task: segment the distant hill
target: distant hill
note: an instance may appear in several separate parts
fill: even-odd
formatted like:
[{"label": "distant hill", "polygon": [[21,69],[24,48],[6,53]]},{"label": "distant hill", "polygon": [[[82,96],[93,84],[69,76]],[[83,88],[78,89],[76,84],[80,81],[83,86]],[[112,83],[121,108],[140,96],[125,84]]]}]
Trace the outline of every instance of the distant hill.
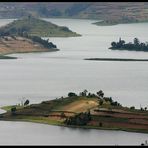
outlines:
[{"label": "distant hill", "polygon": [[103,24],[100,25],[114,24],[123,23],[139,22],[148,21],[148,2],[41,2],[21,2],[23,3],[16,2],[12,2],[6,3],[1,2],[0,5],[0,18],[21,18],[19,17],[25,16],[29,14],[36,16],[42,17],[71,18],[87,18],[91,19],[104,20]]},{"label": "distant hill", "polygon": [[29,16],[16,20],[8,24],[7,25],[0,28],[0,34],[1,36],[6,35],[18,35],[20,33],[27,33],[27,34],[32,36],[49,37],[65,37],[80,36],[80,35],[74,32],[73,32],[68,28],[64,26],[59,26],[54,24],[50,22],[45,21],[31,16],[29,14]]}]

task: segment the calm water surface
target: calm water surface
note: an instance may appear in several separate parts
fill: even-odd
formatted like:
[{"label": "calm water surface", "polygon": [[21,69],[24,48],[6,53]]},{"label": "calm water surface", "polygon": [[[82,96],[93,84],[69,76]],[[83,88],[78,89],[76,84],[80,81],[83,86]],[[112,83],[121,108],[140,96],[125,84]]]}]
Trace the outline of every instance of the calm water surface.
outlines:
[{"label": "calm water surface", "polygon": [[[24,96],[29,99],[31,103],[37,103],[43,100],[47,100],[66,95],[69,91],[73,91],[77,93],[85,89],[95,93],[97,91],[101,89],[103,90],[106,96],[112,96],[113,99],[118,101],[125,106],[131,106],[133,105],[139,108],[141,104],[144,107],[148,105],[148,90],[147,92],[148,84],[147,82],[148,78],[148,62],[119,62],[97,61],[85,61],[84,58],[96,57],[105,58],[109,57],[128,58],[148,58],[148,53],[144,52],[116,51],[112,51],[108,49],[112,41],[117,41],[121,37],[128,42],[133,40],[134,37],[138,37],[142,42],[147,41],[148,37],[147,29],[148,23],[128,24],[112,26],[96,26],[91,24],[94,20],[66,19],[46,19],[47,21],[51,21],[56,24],[69,27],[72,30],[82,34],[82,37],[57,38],[49,38],[49,40],[56,44],[60,51],[57,52],[47,53],[13,54],[12,56],[17,56],[18,60],[0,60],[0,106],[20,103],[23,99]],[[114,144],[118,145],[139,144],[148,138],[147,134],[132,133],[117,131],[89,130],[75,129],[52,126],[47,125],[18,122],[6,122],[0,121],[0,144]],[[0,19],[0,25],[5,25],[13,20],[6,20]]]}]

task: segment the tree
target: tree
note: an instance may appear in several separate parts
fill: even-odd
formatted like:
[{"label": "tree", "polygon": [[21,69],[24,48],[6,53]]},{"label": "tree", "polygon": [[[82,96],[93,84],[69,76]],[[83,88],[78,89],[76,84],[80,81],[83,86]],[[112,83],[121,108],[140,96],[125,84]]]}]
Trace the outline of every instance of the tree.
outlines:
[{"label": "tree", "polygon": [[100,122],[99,125],[101,128],[103,126],[102,122]]},{"label": "tree", "polygon": [[87,92],[88,92],[86,89],[82,92],[80,92],[80,96],[87,96]]},{"label": "tree", "polygon": [[87,92],[88,92],[85,88],[84,92],[83,90],[84,96],[87,96]]},{"label": "tree", "polygon": [[100,107],[102,104],[103,106],[103,102],[102,98],[99,102]]},{"label": "tree", "polygon": [[140,44],[140,42],[138,38],[134,38],[134,45],[136,45],[136,46]]},{"label": "tree", "polygon": [[103,97],[104,96],[104,92],[101,90],[97,92],[97,94],[99,97]]},{"label": "tree", "polygon": [[11,108],[11,112],[13,116],[14,115],[16,114],[16,107],[15,106]]},{"label": "tree", "polygon": [[113,48],[117,46],[116,42],[112,42],[111,45]]},{"label": "tree", "polygon": [[133,106],[131,106],[130,109],[133,110],[136,108]]},{"label": "tree", "polygon": [[77,96],[75,93],[71,92],[69,92],[68,94],[68,98],[69,97]]},{"label": "tree", "polygon": [[120,37],[119,40],[119,42],[117,43],[119,47],[119,48],[123,46],[125,43],[125,41],[123,39],[122,41]]},{"label": "tree", "polygon": [[24,106],[28,105],[29,104],[29,100],[28,99],[24,102]]}]

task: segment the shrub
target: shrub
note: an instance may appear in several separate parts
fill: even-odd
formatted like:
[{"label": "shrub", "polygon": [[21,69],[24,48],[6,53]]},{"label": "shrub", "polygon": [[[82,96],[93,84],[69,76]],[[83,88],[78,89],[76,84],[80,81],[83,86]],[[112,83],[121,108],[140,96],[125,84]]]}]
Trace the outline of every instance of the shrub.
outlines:
[{"label": "shrub", "polygon": [[68,98],[69,97],[77,96],[75,93],[71,92],[69,92],[68,94]]}]

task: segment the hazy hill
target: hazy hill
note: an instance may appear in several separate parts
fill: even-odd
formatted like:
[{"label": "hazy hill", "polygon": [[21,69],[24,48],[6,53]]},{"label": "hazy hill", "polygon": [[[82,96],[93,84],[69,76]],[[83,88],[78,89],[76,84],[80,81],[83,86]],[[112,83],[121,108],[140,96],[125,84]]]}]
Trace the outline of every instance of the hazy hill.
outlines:
[{"label": "hazy hill", "polygon": [[30,16],[20,19],[16,20],[8,24],[7,25],[0,28],[0,35],[17,35],[21,32],[22,33],[27,33],[29,35],[45,37],[67,37],[74,36],[78,36],[80,35],[74,32],[73,32],[68,28],[64,26],[59,26],[54,24],[50,22],[49,22]]},{"label": "hazy hill", "polygon": [[38,2],[22,2],[24,3],[17,2],[13,2],[5,3],[1,2],[0,5],[0,18],[18,18],[26,15],[31,14],[35,16],[46,17],[52,17],[81,18],[85,18],[98,19],[105,20],[106,23],[114,24],[119,23],[137,22],[142,21],[147,21],[148,19],[148,2],[42,2],[44,3]]}]

